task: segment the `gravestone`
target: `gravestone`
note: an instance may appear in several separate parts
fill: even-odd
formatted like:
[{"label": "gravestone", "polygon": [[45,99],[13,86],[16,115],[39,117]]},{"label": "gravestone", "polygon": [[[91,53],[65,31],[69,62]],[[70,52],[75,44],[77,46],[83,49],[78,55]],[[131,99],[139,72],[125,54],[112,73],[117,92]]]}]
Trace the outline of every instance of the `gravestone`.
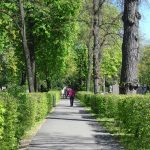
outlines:
[{"label": "gravestone", "polygon": [[146,94],[148,90],[148,89],[146,85],[142,86],[144,85],[140,85],[137,90],[137,94]]},{"label": "gravestone", "polygon": [[6,90],[8,88],[6,86],[2,86],[2,90]]},{"label": "gravestone", "polygon": [[112,94],[119,94],[119,85],[117,84],[113,85],[112,86]]}]

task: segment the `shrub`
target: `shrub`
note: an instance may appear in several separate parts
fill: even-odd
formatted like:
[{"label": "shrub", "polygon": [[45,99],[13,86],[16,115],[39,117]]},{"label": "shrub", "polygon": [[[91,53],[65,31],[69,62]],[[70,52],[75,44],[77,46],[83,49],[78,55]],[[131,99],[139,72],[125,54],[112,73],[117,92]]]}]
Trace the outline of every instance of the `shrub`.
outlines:
[{"label": "shrub", "polygon": [[77,95],[78,99],[79,99],[86,104],[85,105],[89,106],[89,103],[93,112],[97,114],[101,117],[114,118],[115,120],[123,131],[127,134],[129,133],[133,135],[135,141],[137,141],[136,143],[137,147],[143,148],[150,149],[149,138],[150,140],[150,95],[144,95],[146,96],[140,95],[129,95],[131,96],[123,95],[95,95],[84,92],[78,92]]},{"label": "shrub", "polygon": [[92,96],[93,95],[95,95],[91,92],[81,91],[83,92],[77,92],[76,97],[77,99],[81,99],[79,100],[81,101],[88,106],[90,106],[91,95]]},{"label": "shrub", "polygon": [[18,149],[18,145],[21,138],[25,133],[28,129],[29,131],[33,125],[37,122],[45,118],[45,116],[49,113],[52,108],[52,96],[55,95],[57,102],[60,96],[59,92],[55,91],[52,92],[44,93],[33,93],[29,94],[25,93],[19,93],[15,94],[14,91],[12,95],[8,93],[0,93],[0,143],[1,147],[0,148],[3,150],[11,149],[12,150],[16,150]]},{"label": "shrub", "polygon": [[[0,141],[2,138],[2,136],[4,128],[4,115],[5,111],[4,104],[1,100],[0,103]],[[0,98],[1,99],[2,99],[1,95]]]},{"label": "shrub", "polygon": [[61,92],[59,91],[51,91],[47,92],[52,96],[53,99],[53,95],[56,100],[57,105],[58,104],[60,99]]},{"label": "shrub", "polygon": [[1,97],[0,95],[0,100],[2,104],[3,102],[3,107],[5,111],[2,115],[4,116],[1,116],[4,120],[3,124],[3,128],[0,129],[3,130],[2,135],[2,137],[0,141],[1,148],[2,150],[9,149],[16,150],[17,148],[17,140],[16,135],[17,119],[17,102],[15,98],[14,100],[14,98],[9,95],[11,94],[5,93],[7,94],[2,93]]},{"label": "shrub", "polygon": [[118,117],[121,121],[121,128],[125,129],[127,133],[130,133],[134,135],[134,139],[136,140],[139,147],[143,147],[145,144],[145,149],[148,145],[148,148],[150,148],[150,145],[148,139],[150,139],[150,97],[148,96],[141,96],[137,95],[139,96],[126,96],[122,102],[118,105]]}]

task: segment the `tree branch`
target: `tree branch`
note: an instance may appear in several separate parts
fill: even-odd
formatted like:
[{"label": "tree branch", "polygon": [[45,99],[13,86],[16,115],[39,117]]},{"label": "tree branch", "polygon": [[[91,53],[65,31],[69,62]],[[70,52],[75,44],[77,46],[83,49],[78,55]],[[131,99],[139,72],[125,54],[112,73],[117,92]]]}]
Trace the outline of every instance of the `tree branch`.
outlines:
[{"label": "tree branch", "polygon": [[0,10],[1,13],[5,14],[11,18],[16,26],[19,28],[20,31],[21,29],[19,25],[15,20],[12,15],[11,15],[7,12],[4,10]]}]

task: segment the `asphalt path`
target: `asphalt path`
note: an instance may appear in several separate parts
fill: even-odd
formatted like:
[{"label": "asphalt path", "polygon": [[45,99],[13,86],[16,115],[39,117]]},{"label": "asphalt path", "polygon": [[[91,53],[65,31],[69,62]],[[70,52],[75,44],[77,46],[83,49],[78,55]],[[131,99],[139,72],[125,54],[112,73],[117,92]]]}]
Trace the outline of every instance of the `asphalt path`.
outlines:
[{"label": "asphalt path", "polygon": [[111,134],[105,131],[87,111],[85,111],[85,108],[81,106],[80,105],[78,101],[75,101],[73,107],[70,107],[69,99],[61,99],[60,103],[56,108],[53,113],[48,115],[45,122],[34,137],[29,145],[28,150],[124,150],[124,149],[116,139],[111,136]]}]

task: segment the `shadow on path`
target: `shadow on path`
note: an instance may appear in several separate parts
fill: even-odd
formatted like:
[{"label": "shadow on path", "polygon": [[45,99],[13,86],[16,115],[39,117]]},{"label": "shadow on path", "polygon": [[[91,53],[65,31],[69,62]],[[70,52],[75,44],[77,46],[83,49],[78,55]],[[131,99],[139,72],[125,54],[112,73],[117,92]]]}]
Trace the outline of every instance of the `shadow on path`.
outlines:
[{"label": "shadow on path", "polygon": [[69,100],[64,99],[66,100],[61,100],[60,104],[55,110],[55,111],[46,118],[46,121],[33,139],[28,148],[28,150],[124,150],[124,148],[120,145],[118,141],[111,136],[111,134],[107,133],[96,121],[88,112],[84,110],[84,107],[81,107],[77,101],[74,104],[76,105],[73,107],[68,107],[69,103]]},{"label": "shadow on path", "polygon": [[45,119],[56,119],[65,120],[78,121],[87,121],[90,122],[88,121],[94,122],[98,122],[96,120],[84,119],[73,119],[65,118],[53,117],[48,117]]}]

